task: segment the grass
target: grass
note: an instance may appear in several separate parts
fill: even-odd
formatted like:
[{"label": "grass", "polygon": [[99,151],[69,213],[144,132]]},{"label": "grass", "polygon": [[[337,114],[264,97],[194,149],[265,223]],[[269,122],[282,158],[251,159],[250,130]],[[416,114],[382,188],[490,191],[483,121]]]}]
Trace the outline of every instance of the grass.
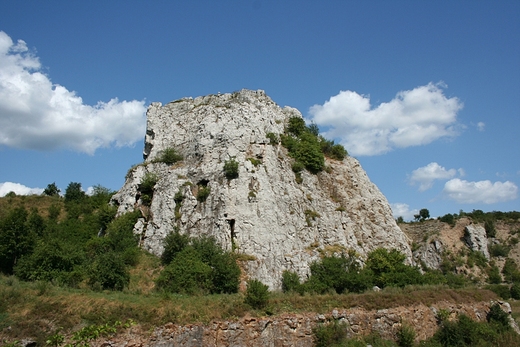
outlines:
[{"label": "grass", "polygon": [[[149,254],[142,254],[141,263],[133,272],[129,288],[122,292],[94,292],[87,289],[74,289],[58,287],[47,283],[43,291],[41,283],[22,282],[12,277],[0,276],[0,296],[2,300],[0,307],[0,339],[13,340],[30,336],[42,341],[60,327],[68,334],[79,326],[87,324],[102,324],[131,319],[145,330],[171,322],[178,324],[201,323],[207,324],[215,320],[233,320],[247,315],[251,316],[276,315],[307,312],[326,313],[334,309],[346,309],[354,307],[362,307],[369,310],[388,308],[422,303],[428,306],[441,301],[447,301],[457,303],[467,303],[492,300],[498,298],[491,291],[474,288],[458,289],[449,289],[445,287],[407,287],[403,289],[390,288],[379,292],[367,292],[363,294],[347,294],[307,295],[272,293],[266,310],[253,310],[244,303],[244,294],[196,296],[192,297],[158,292],[153,289],[153,281],[159,272],[159,260]],[[516,304],[515,309],[520,309]]]},{"label": "grass", "polygon": [[[38,212],[42,217],[47,218],[48,214],[49,207],[54,204],[56,204],[63,211],[64,203],[63,198],[59,197],[54,197],[42,195],[29,195],[27,196],[18,196],[3,198],[0,199],[0,218],[3,218],[5,214],[9,211],[14,208],[21,207],[25,207],[29,212],[32,208],[36,208]],[[62,215],[59,217],[64,217],[62,212]],[[61,221],[63,218],[60,218]]]}]

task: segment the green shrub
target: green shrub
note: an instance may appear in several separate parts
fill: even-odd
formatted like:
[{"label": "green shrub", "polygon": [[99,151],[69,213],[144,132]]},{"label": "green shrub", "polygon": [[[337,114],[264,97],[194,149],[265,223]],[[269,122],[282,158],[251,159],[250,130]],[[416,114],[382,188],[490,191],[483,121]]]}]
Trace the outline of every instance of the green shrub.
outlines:
[{"label": "green shrub", "polygon": [[151,203],[153,196],[154,188],[156,184],[158,181],[158,176],[154,173],[150,172],[146,173],[141,182],[138,186],[138,189],[141,194],[141,200],[144,205],[149,206]]},{"label": "green shrub", "polygon": [[177,254],[186,248],[190,242],[190,238],[188,235],[180,234],[177,228],[175,230],[166,236],[163,241],[164,245],[164,250],[161,256],[161,262],[165,265],[170,264]]},{"label": "green shrub", "polygon": [[332,322],[327,324],[319,324],[312,330],[313,334],[314,347],[321,347],[342,346],[346,343],[347,339],[347,323],[340,323],[336,320]]},{"label": "green shrub", "polygon": [[286,270],[282,272],[282,290],[284,293],[291,292],[300,292],[302,288],[298,274],[294,272]]},{"label": "green shrub", "polygon": [[509,253],[510,249],[508,246],[501,244],[493,244],[495,245],[490,245],[488,248],[490,255],[494,257],[507,257]]},{"label": "green shrub", "polygon": [[277,145],[279,143],[279,139],[277,134],[270,132],[266,134],[267,139],[269,139],[269,141],[270,145]]},{"label": "green shrub", "polygon": [[396,335],[397,339],[397,343],[399,347],[413,347],[414,345],[415,338],[416,334],[414,329],[410,326],[405,324],[402,324],[400,328],[398,330]]},{"label": "green shrub", "polygon": [[510,286],[497,284],[492,284],[487,286],[486,285],[486,289],[490,290],[497,294],[502,299],[506,300],[510,299],[511,293],[509,287]]},{"label": "green shrub", "polygon": [[230,159],[229,161],[225,161],[224,168],[224,172],[227,179],[229,180],[233,179],[238,178],[239,174],[239,163],[234,159]]},{"label": "green shrub", "polygon": [[178,253],[169,265],[164,268],[156,282],[158,288],[169,292],[193,295],[197,294],[202,295],[210,293],[212,268],[203,262],[198,252],[193,247],[188,246]]},{"label": "green shrub", "polygon": [[262,160],[254,158],[250,157],[252,158],[247,158],[247,160],[248,160],[256,167],[257,167],[262,164]]},{"label": "green shrub", "polygon": [[499,326],[501,331],[509,330],[510,328],[509,321],[509,317],[508,313],[504,312],[501,308],[499,304],[495,303],[490,308],[490,310],[487,315],[486,318],[489,323],[495,323]]},{"label": "green shrub", "polygon": [[448,224],[453,227],[455,224],[455,220],[453,215],[451,214],[447,214],[439,218],[440,221]]},{"label": "green shrub", "polygon": [[263,309],[267,305],[269,298],[269,293],[268,286],[263,284],[261,281],[255,279],[247,281],[247,287],[244,302],[250,306],[255,309]]},{"label": "green shrub", "polygon": [[[196,253],[196,257],[191,253],[192,261],[198,260],[194,263],[197,267],[198,274],[204,267],[199,262],[209,267],[210,271],[206,274],[208,282],[205,285],[203,292],[212,293],[236,293],[238,289],[240,274],[240,269],[236,262],[234,255],[230,252],[224,251],[217,243],[214,238],[203,237],[201,238],[191,238],[186,235],[181,235],[177,229],[165,238],[164,243],[164,251],[161,257],[162,263],[167,265],[175,262],[178,263],[178,258],[186,249]],[[172,284],[168,283],[175,280],[172,274],[177,273],[180,265],[179,264],[172,266],[159,275],[163,278],[158,282],[158,286],[168,291],[181,292],[188,294],[193,294],[198,293],[194,290],[188,288],[192,284],[188,279],[179,284]],[[199,276],[195,274],[190,277]]]},{"label": "green shrub", "polygon": [[520,283],[516,283],[512,285],[510,290],[511,298],[515,299],[516,300],[520,300]]},{"label": "green shrub", "polygon": [[514,260],[510,258],[506,258],[502,271],[505,281],[510,283],[519,282],[520,282],[520,272],[517,265]]},{"label": "green shrub", "polygon": [[155,162],[162,162],[168,165],[171,165],[179,161],[182,161],[183,159],[182,155],[178,154],[178,153],[174,148],[168,147],[160,152],[158,156],[154,161]]},{"label": "green shrub", "polygon": [[208,186],[198,186],[197,197],[196,197],[199,202],[205,202],[209,195],[211,191],[211,188]]},{"label": "green shrub", "polygon": [[492,266],[488,272],[488,282],[491,284],[500,284],[502,281],[502,276],[501,278],[500,272],[497,266]]},{"label": "green shrub", "polygon": [[489,238],[493,238],[496,236],[496,232],[495,225],[493,220],[488,218],[488,219],[485,220],[485,225],[484,225],[486,233],[486,236]]},{"label": "green shrub", "polygon": [[88,283],[92,289],[108,289],[121,291],[129,284],[130,276],[127,268],[120,254],[113,252],[108,252],[96,256],[88,271]]},{"label": "green shrub", "polygon": [[298,137],[299,136],[303,134],[307,129],[304,119],[300,117],[290,117],[286,130],[287,132]]}]

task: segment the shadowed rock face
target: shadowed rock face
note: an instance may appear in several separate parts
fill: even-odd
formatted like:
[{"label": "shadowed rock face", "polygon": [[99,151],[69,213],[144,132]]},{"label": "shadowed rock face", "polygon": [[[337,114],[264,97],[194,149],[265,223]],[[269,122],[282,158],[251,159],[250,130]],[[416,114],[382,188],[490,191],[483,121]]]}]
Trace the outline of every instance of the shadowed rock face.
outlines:
[{"label": "shadowed rock face", "polygon": [[[114,196],[113,201],[119,204],[119,214],[139,208],[145,216],[135,225],[135,232],[141,236],[142,247],[158,255],[163,251],[163,238],[176,227],[182,232],[195,236],[206,235],[213,236],[224,248],[247,255],[243,265],[249,277],[259,279],[275,290],[281,287],[281,273],[285,270],[297,271],[303,279],[308,273],[310,263],[325,253],[329,254],[352,249],[362,256],[377,247],[395,248],[403,252],[410,261],[411,253],[407,238],[395,223],[387,200],[370,180],[356,159],[348,157],[341,161],[326,159],[327,170],[316,175],[303,171],[301,183],[297,183],[291,167],[292,160],[280,144],[270,144],[267,133],[282,134],[289,118],[302,115],[298,110],[288,107],[280,108],[262,91],[243,90],[235,93],[183,99],[164,105],[153,103],[147,111],[147,127],[144,150],[145,162],[131,170],[122,189]],[[147,173],[155,173],[158,177],[150,207],[143,205],[138,186]],[[170,165],[155,161],[166,148],[174,148],[184,157],[183,161]],[[238,178],[227,180],[223,170],[225,162],[232,159],[238,162]],[[209,188],[210,192],[206,200],[197,199],[198,191]],[[182,203],[178,202],[182,194]]]}]

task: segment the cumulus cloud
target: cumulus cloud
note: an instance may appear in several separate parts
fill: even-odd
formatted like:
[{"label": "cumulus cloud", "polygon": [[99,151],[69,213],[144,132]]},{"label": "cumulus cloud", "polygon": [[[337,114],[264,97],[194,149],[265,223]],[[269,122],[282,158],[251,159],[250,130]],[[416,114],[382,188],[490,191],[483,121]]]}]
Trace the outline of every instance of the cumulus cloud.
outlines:
[{"label": "cumulus cloud", "polygon": [[[457,174],[457,170],[453,169],[446,170],[446,169],[435,162],[431,162],[431,163],[423,167],[413,170],[409,180],[411,185],[419,184],[419,191],[424,191],[429,189],[432,187],[435,180],[445,180],[449,179],[453,177]],[[459,169],[459,173],[463,173],[463,169]]]},{"label": "cumulus cloud", "polygon": [[7,193],[13,192],[17,194],[15,195],[31,195],[36,194],[38,195],[42,193],[44,189],[40,188],[31,188],[18,183],[8,182],[3,182],[5,183],[0,183],[0,197],[4,197]]},{"label": "cumulus cloud", "polygon": [[488,180],[473,182],[462,180],[458,178],[455,178],[445,183],[443,191],[445,196],[460,203],[481,203],[490,204],[509,201],[517,198],[518,188],[514,183],[509,181],[503,182],[498,181],[493,183]]},{"label": "cumulus cloud", "polygon": [[394,218],[403,217],[404,220],[412,220],[414,217],[414,215],[419,213],[419,210],[417,209],[410,210],[410,208],[408,204],[402,203],[392,203],[390,204],[393,214]]},{"label": "cumulus cloud", "polygon": [[0,144],[17,148],[47,150],[66,148],[92,154],[99,148],[114,146],[119,147],[131,145],[142,138],[145,131],[145,108],[144,101],[119,101],[116,97],[107,102],[99,102],[93,106],[84,104],[82,98],[60,85],[52,83],[48,76],[42,73],[39,59],[27,47],[25,41],[19,40],[15,43],[5,32],[0,31]]},{"label": "cumulus cloud", "polygon": [[484,131],[485,129],[485,123],[483,122],[478,122],[477,125],[477,129],[480,131]]},{"label": "cumulus cloud", "polygon": [[372,108],[369,97],[350,91],[342,91],[337,95],[332,97],[322,105],[315,105],[310,108],[309,112],[313,121],[318,125],[328,128],[324,135],[330,138],[339,138],[341,142],[352,155],[376,155],[385,153],[395,149],[428,144],[440,138],[457,136],[456,123],[457,112],[464,106],[457,97],[448,98],[443,93],[443,84],[430,84],[418,87],[412,90],[402,91],[391,101]]}]

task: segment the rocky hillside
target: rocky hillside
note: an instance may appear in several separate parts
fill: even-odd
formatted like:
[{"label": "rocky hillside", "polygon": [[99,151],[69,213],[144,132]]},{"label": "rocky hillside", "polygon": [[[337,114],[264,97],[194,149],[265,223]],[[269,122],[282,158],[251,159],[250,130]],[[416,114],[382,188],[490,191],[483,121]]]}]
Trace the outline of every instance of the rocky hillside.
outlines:
[{"label": "rocky hillside", "polygon": [[[323,254],[344,250],[354,250],[362,257],[375,248],[382,247],[399,249],[410,260],[412,255],[408,239],[396,224],[387,200],[370,180],[356,159],[348,157],[341,161],[325,158],[325,170],[315,174],[305,171],[295,175],[292,168],[293,160],[279,141],[291,117],[302,117],[298,110],[288,107],[281,108],[262,91],[243,90],[235,93],[182,99],[163,105],[154,102],[147,111],[147,126],[144,150],[144,162],[130,169],[123,188],[113,197],[120,214],[137,209],[142,211],[143,216],[135,226],[135,232],[141,236],[141,246],[155,254],[162,254],[164,237],[175,229],[183,234],[212,236],[226,249],[239,253],[246,274],[269,285],[271,289],[279,289],[281,284],[281,273],[285,270],[295,271],[303,278],[308,274],[309,264]],[[226,176],[224,169],[226,163],[236,165],[236,174]],[[180,155],[177,162],[163,160],[164,156],[173,153]]]}]

